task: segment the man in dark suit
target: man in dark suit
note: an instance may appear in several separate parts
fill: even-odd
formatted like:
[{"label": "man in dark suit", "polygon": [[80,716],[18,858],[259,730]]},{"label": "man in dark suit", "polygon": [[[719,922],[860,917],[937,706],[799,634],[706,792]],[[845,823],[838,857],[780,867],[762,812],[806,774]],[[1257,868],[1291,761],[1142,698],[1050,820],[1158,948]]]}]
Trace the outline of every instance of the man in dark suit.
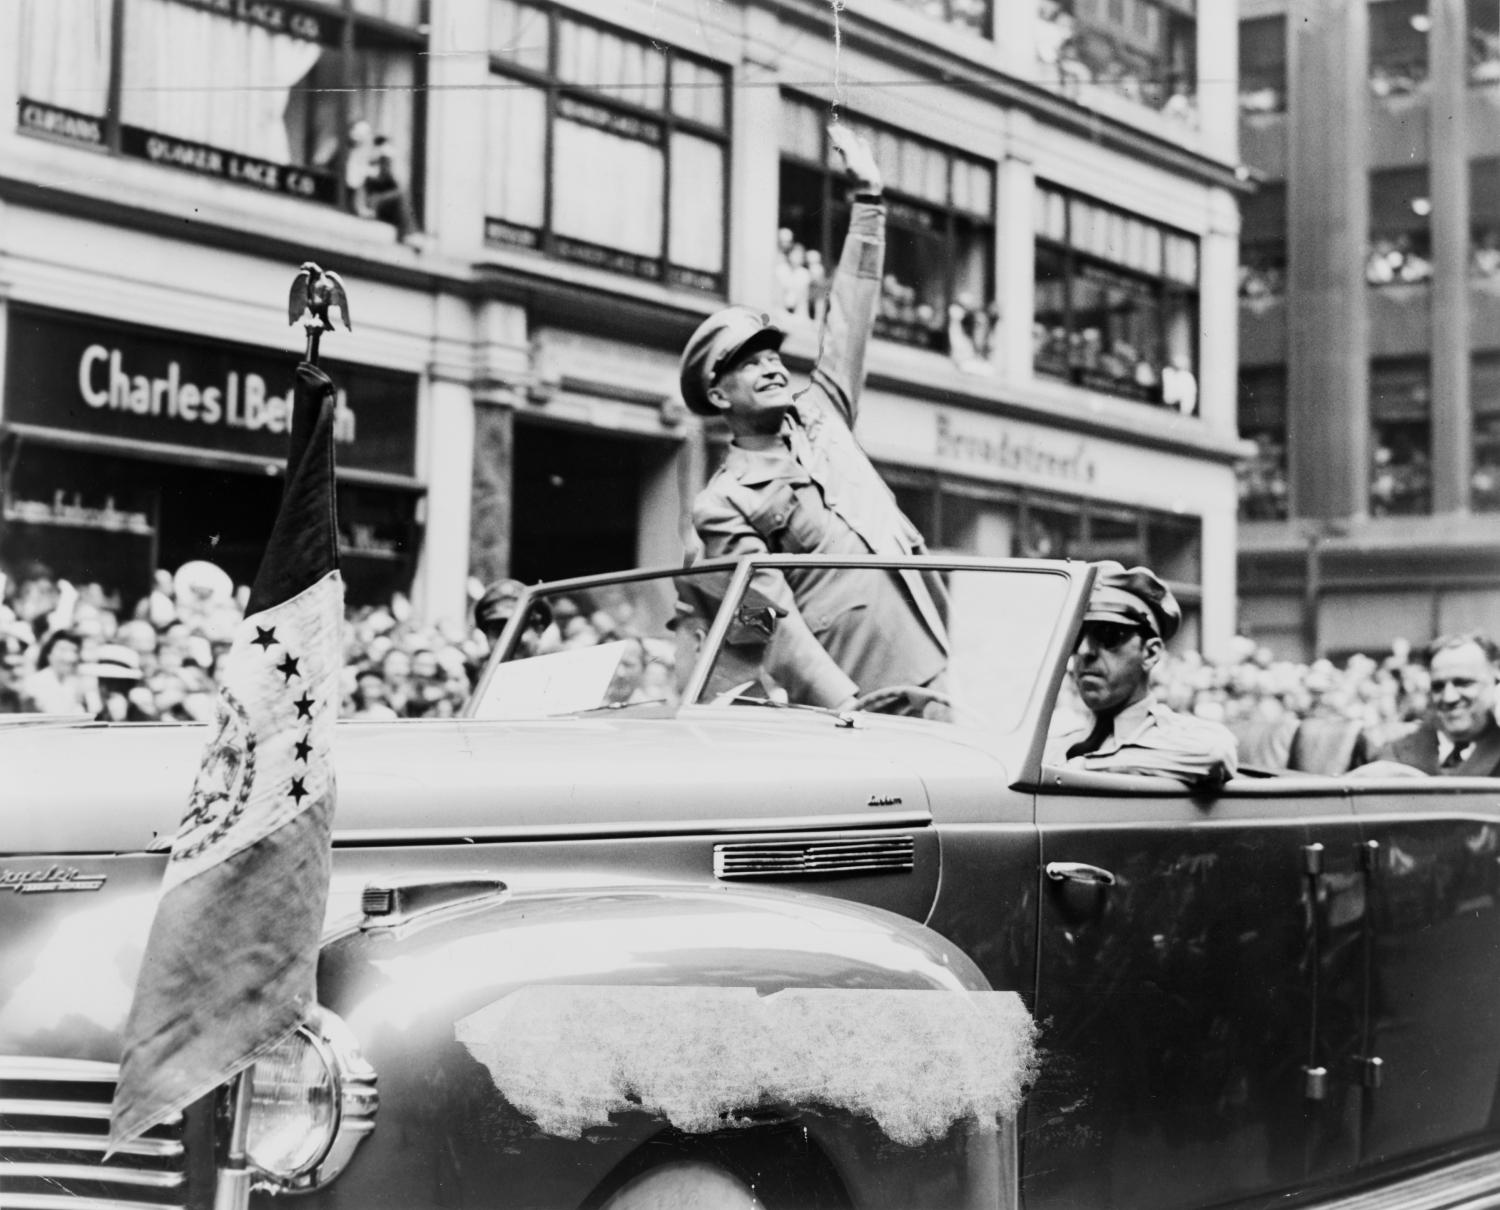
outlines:
[{"label": "man in dark suit", "polygon": [[[1377,763],[1393,762],[1428,775],[1500,777],[1500,727],[1495,718],[1497,681],[1500,677],[1500,649],[1488,635],[1473,633],[1440,637],[1429,647],[1430,697],[1428,716],[1415,730],[1376,751]],[[1364,766],[1360,772],[1397,771],[1386,766],[1384,771],[1374,766]]]},{"label": "man in dark suit", "polygon": [[[847,165],[853,188],[851,219],[826,312],[810,387],[794,395],[778,351],[786,334],[765,316],[741,306],[722,309],[698,327],[682,355],[680,382],[685,403],[699,415],[723,417],[733,439],[724,463],[694,502],[693,523],[706,558],[764,552],[903,557],[924,550],[921,538],[852,434],[864,379],[865,352],[882,286],[885,217],[881,175],[869,145],[846,128],[834,126],[829,135]],[[762,569],[753,588],[782,612],[766,669],[794,702],[841,708],[866,708],[915,713],[944,702],[941,685],[947,662],[946,597],[938,577],[911,570],[884,572],[799,568],[786,571]]]}]

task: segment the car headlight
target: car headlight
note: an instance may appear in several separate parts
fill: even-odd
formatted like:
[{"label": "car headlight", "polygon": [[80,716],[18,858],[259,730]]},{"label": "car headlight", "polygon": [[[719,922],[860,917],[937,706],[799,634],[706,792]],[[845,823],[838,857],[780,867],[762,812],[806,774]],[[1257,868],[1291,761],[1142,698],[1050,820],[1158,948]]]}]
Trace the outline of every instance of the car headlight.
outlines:
[{"label": "car headlight", "polygon": [[348,1027],[328,1010],[317,1007],[294,1033],[250,1067],[247,1073],[251,1088],[246,1138],[246,1159],[257,1175],[256,1187],[281,1191],[306,1190],[325,1184],[346,1166],[361,1139],[373,1130],[377,1099],[374,1070],[365,1062]]},{"label": "car headlight", "polygon": [[290,1182],[311,1172],[329,1151],[337,1131],[339,1115],[339,1079],[329,1049],[304,1025],[253,1065],[248,1074],[252,1086],[246,1146],[247,1160],[256,1170],[278,1181]]}]

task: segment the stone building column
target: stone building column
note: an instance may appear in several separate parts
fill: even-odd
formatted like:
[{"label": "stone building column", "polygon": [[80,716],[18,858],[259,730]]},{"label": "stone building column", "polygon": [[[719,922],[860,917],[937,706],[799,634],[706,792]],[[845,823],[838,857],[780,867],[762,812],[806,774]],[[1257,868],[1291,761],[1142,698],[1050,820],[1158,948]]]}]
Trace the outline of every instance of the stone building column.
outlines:
[{"label": "stone building column", "polygon": [[1035,173],[1031,150],[1035,135],[1035,122],[1030,116],[1014,111],[1007,115],[1006,157],[999,162],[997,179],[996,298],[1000,314],[993,357],[1004,380],[1018,384],[1029,384],[1034,378],[1032,329],[1035,311]]},{"label": "stone building column", "polygon": [[1289,7],[1289,113],[1317,116],[1317,120],[1288,123],[1288,313],[1299,318],[1288,330],[1288,441],[1291,512],[1299,518],[1362,517],[1367,511],[1369,472],[1369,319],[1364,267],[1369,227],[1368,136],[1368,28],[1365,0],[1291,0]]},{"label": "stone building column", "polygon": [[1433,249],[1431,360],[1431,457],[1434,513],[1467,512],[1472,469],[1471,324],[1468,269],[1471,237],[1468,108],[1468,25],[1465,0],[1430,0],[1429,65],[1432,92],[1429,176],[1430,218]]}]

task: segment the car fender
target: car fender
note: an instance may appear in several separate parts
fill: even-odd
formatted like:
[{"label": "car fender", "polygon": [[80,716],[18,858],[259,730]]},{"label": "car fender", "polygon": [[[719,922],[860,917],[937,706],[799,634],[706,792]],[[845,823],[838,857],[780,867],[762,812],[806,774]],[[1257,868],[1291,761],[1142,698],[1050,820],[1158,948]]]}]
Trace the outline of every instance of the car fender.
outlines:
[{"label": "car fender", "polygon": [[[858,1207],[915,1204],[941,1179],[951,1198],[955,1156],[984,1170],[968,1182],[977,1200],[952,1204],[1004,1205],[1003,1141],[1031,1063],[1031,1020],[1015,995],[991,990],[973,962],[947,939],[909,920],[868,906],[776,889],[636,886],[509,895],[497,890],[423,912],[367,917],[330,940],[320,965],[320,1000],[348,1023],[379,1076],[381,1107],[373,1144],[323,1194],[332,1205],[384,1204],[393,1194],[411,1206],[504,1186],[520,1205],[579,1206],[630,1153],[665,1132],[686,1140],[729,1126],[799,1124],[803,1145],[824,1151]],[[944,1049],[975,1086],[967,1100],[951,1076],[924,1094],[919,1085]],[[431,1149],[428,1162],[401,1156],[413,1144]],[[777,1084],[793,1068],[798,1092]]]}]

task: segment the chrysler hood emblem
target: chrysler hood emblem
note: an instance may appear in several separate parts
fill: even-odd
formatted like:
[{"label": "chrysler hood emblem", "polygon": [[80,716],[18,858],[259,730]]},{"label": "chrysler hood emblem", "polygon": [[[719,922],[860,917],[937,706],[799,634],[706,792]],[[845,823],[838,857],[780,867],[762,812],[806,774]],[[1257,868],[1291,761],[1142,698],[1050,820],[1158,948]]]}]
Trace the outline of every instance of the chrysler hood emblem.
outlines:
[{"label": "chrysler hood emblem", "polygon": [[104,885],[107,877],[102,874],[90,874],[68,866],[54,865],[49,867],[26,870],[0,868],[0,892],[11,891],[21,894],[57,892],[99,891]]}]

